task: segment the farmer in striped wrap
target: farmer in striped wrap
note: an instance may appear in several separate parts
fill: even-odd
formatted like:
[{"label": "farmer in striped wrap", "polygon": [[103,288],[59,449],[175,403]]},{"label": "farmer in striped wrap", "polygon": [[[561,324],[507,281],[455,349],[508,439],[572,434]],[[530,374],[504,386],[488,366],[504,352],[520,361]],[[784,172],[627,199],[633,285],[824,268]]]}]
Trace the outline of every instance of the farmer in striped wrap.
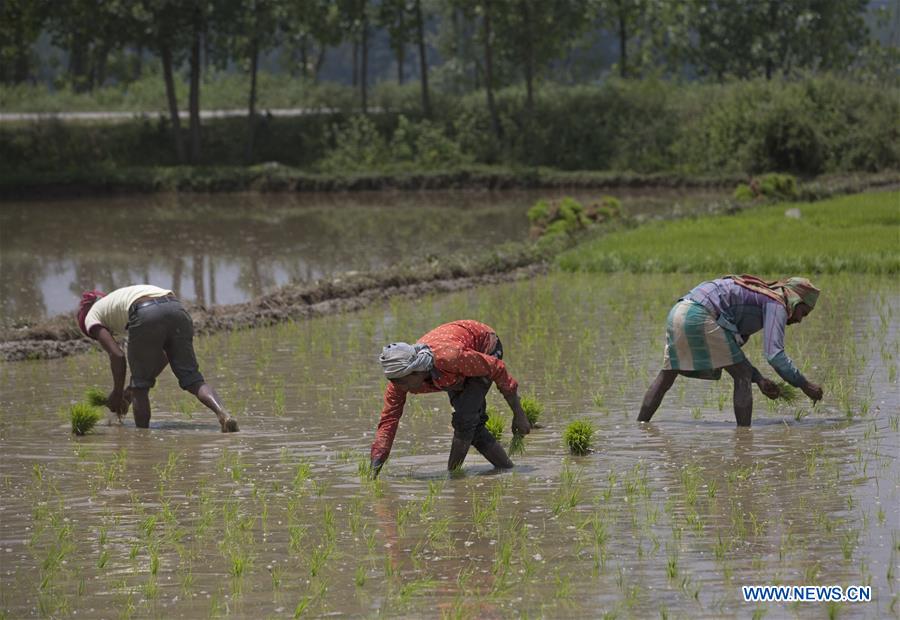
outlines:
[{"label": "farmer in striped wrap", "polygon": [[807,278],[793,277],[778,281],[768,282],[751,275],[725,277],[702,283],[693,289],[674,306],[668,315],[664,366],[644,397],[638,420],[648,423],[679,374],[689,377],[718,380],[724,368],[734,379],[734,412],[738,426],[750,426],[752,413],[751,383],[756,383],[765,396],[773,399],[781,395],[778,386],[764,376],[747,360],[741,348],[751,334],[763,329],[764,351],[768,362],[785,382],[800,389],[815,402],[822,398],[822,388],[804,377],[784,351],[784,333],[786,325],[798,323],[814,308],[820,291]]}]

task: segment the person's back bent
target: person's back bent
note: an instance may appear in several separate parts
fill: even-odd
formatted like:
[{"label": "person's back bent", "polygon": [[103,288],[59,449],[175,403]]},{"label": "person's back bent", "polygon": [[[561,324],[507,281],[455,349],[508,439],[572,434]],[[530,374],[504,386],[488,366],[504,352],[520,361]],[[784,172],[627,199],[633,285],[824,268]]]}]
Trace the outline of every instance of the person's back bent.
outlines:
[{"label": "person's back bent", "polygon": [[[238,430],[237,422],[225,410],[217,394],[200,373],[193,347],[193,324],[190,316],[170,290],[146,284],[119,288],[107,294],[97,291],[90,291],[83,294],[77,317],[80,330],[86,335],[98,341],[109,356],[114,386],[107,399],[107,407],[122,419],[133,399],[135,425],[142,428],[149,427],[150,416],[149,389],[153,387],[159,374],[168,364],[177,378],[181,388],[193,394],[217,416],[222,432],[234,432]],[[127,358],[115,337],[123,337],[128,336]],[[128,366],[131,370],[130,386],[125,389],[125,377]]]},{"label": "person's back bent", "polygon": [[447,468],[453,470],[461,465],[471,444],[491,463],[497,468],[510,468],[513,464],[502,447],[485,427],[487,419],[485,396],[495,382],[514,414],[513,433],[528,434],[530,427],[517,393],[518,384],[508,373],[504,364],[502,344],[492,328],[476,321],[462,320],[442,325],[422,336],[415,345],[399,342],[384,347],[380,359],[386,377],[389,381],[384,394],[384,404],[371,452],[372,475],[377,475],[389,455],[408,394],[447,391],[453,408],[452,423],[454,431]]}]

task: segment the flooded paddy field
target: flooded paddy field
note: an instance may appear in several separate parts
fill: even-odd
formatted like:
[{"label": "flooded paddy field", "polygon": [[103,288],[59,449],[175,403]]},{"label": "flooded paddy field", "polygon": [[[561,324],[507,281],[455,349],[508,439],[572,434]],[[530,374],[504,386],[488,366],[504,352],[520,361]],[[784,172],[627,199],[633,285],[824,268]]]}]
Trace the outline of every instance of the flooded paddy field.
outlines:
[{"label": "flooded paddy field", "polygon": [[[101,424],[92,435],[74,437],[61,413],[91,385],[108,386],[108,359],[98,351],[65,359],[0,364],[0,611],[7,617],[54,616],[194,618],[212,616],[266,618],[321,615],[447,617],[888,617],[897,613],[900,560],[898,434],[898,289],[889,277],[823,276],[815,280],[824,293],[805,323],[788,328],[786,349],[806,374],[826,389],[822,403],[769,404],[755,389],[754,427],[737,430],[731,409],[731,383],[678,380],[650,425],[634,422],[644,391],[662,362],[665,316],[673,301],[708,275],[550,275],[533,280],[383,305],[356,313],[204,338],[195,342],[202,370],[240,421],[241,433],[220,435],[217,422],[165,372],[150,397],[154,408],[150,431]],[[376,483],[364,476],[384,387],[376,355],[387,341],[414,340],[434,325],[458,318],[477,318],[495,327],[504,344],[504,357],[523,394],[536,395],[546,410],[511,472],[496,473],[473,449],[458,475],[444,471],[452,434],[446,395],[410,396],[390,459]],[[742,584],[871,585],[871,603],[744,603]],[[571,457],[561,441],[566,424],[586,418],[597,428],[591,455]],[[505,415],[504,443],[509,443],[511,415],[495,389],[488,400]],[[769,377],[757,334],[749,342],[750,359]]]},{"label": "flooded paddy field", "polygon": [[[398,260],[483,252],[506,242],[526,240],[530,228],[525,212],[537,199],[560,197],[569,192],[552,191],[457,192],[437,191],[410,193],[379,192],[332,194],[190,194],[115,197],[51,201],[5,202],[0,210],[0,260],[4,275],[0,282],[0,328],[26,324],[73,310],[83,290],[99,287],[108,290],[138,282],[150,282],[173,289],[184,300],[207,306],[240,303],[268,293],[285,284],[304,284],[354,271],[376,271],[394,265]],[[591,200],[610,192],[622,199],[624,212],[630,215],[695,212],[721,201],[724,194],[708,190],[625,189],[606,192],[575,192],[579,200]]]}]

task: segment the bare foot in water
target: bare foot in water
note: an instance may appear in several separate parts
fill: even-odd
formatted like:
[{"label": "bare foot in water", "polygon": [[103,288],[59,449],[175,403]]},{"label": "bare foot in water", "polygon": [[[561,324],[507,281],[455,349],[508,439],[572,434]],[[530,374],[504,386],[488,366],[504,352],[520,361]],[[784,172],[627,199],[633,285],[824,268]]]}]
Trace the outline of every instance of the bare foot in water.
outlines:
[{"label": "bare foot in water", "polygon": [[220,420],[221,428],[223,433],[238,432],[239,428],[237,422],[234,418],[230,417],[221,422]]}]

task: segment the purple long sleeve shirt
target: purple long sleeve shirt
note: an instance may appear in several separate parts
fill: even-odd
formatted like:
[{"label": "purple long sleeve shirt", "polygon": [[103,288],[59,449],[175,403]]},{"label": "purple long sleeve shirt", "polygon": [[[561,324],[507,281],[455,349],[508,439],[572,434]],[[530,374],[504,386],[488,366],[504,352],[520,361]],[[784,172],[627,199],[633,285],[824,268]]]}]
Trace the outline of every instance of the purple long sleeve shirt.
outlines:
[{"label": "purple long sleeve shirt", "polygon": [[735,334],[739,345],[743,344],[751,334],[763,329],[763,348],[767,361],[786,382],[797,387],[804,385],[807,381],[784,351],[784,335],[788,316],[784,306],[767,296],[750,290],[741,286],[730,279],[725,278],[704,282],[693,289],[684,297],[705,306],[716,318],[719,325]]}]

